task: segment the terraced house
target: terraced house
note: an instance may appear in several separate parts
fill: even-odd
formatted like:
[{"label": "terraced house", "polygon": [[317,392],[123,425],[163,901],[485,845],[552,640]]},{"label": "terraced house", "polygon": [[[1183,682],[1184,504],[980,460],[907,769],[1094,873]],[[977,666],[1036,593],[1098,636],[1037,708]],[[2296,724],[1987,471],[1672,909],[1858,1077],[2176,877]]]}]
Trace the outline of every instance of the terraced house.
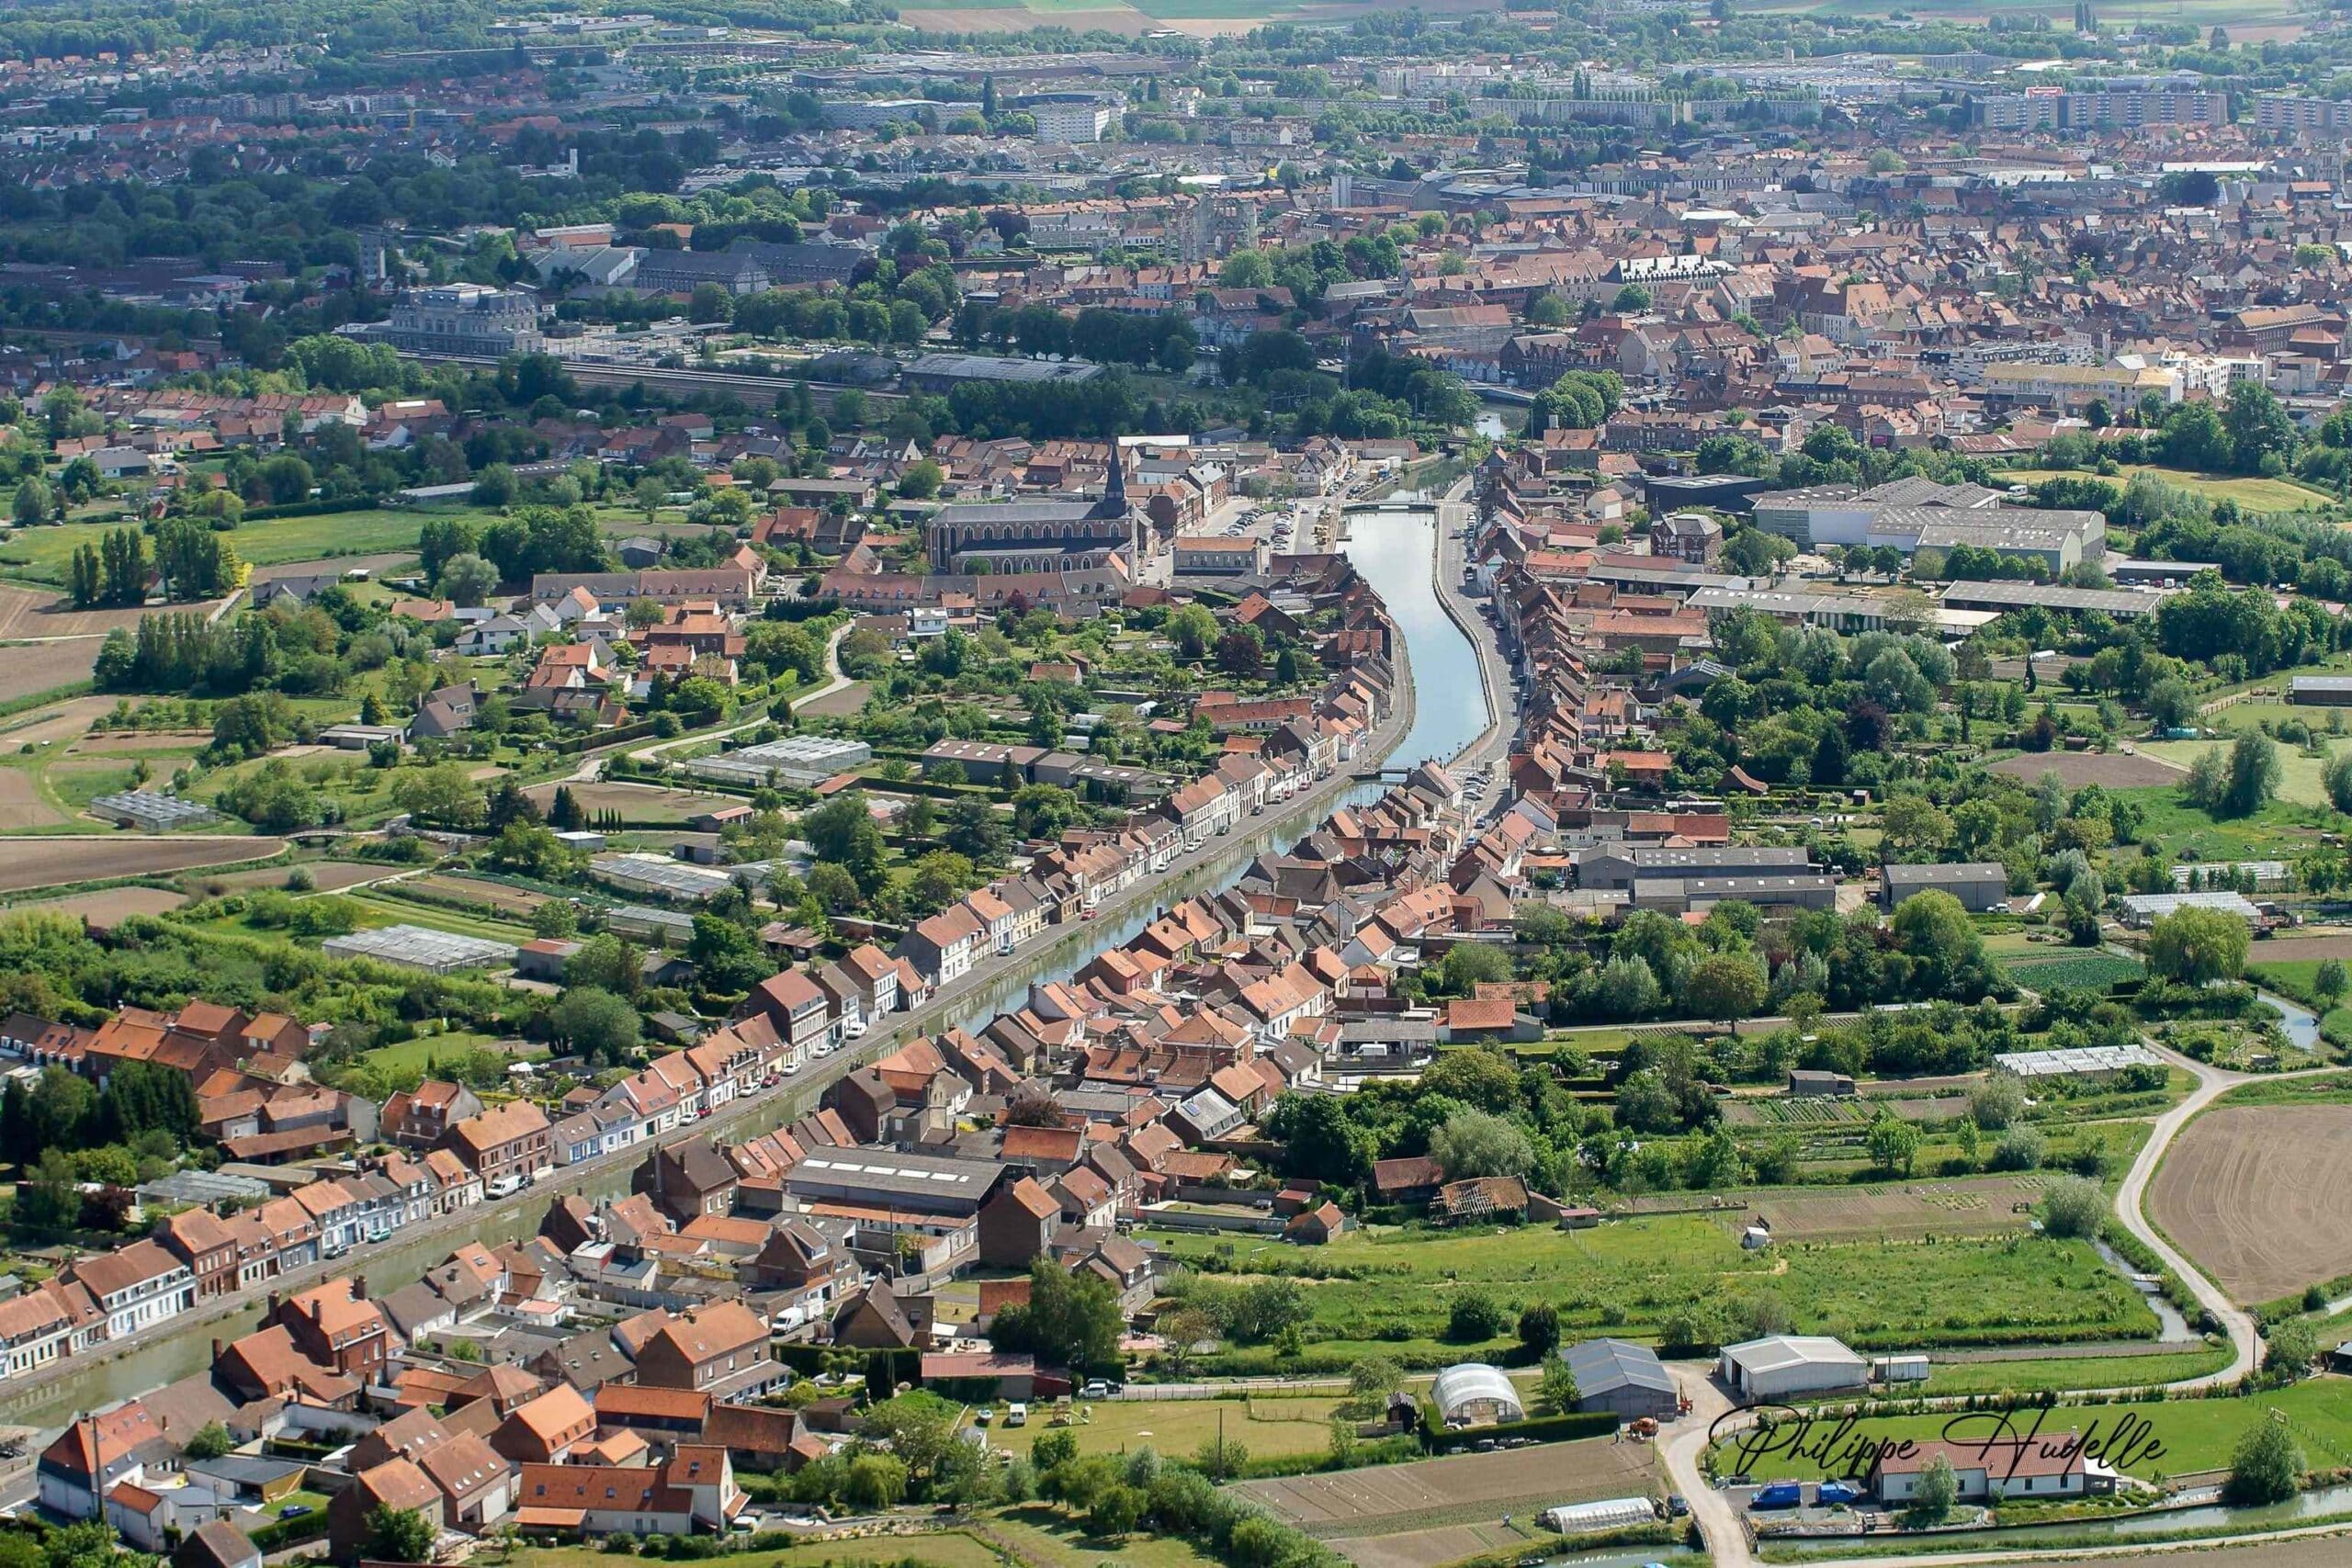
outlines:
[{"label": "terraced house", "polygon": [[106,1337],[122,1338],[193,1308],[196,1299],[195,1275],[187,1265],[153,1240],[142,1240],[115,1251],[84,1259],[74,1265],[74,1276],[90,1293],[106,1320]]}]

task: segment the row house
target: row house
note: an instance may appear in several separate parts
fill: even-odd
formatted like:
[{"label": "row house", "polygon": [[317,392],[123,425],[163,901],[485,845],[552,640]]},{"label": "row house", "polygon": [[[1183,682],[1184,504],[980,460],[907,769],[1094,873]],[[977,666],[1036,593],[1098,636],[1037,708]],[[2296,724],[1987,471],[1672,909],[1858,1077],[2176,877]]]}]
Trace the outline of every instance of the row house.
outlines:
[{"label": "row house", "polygon": [[503,1182],[528,1180],[553,1168],[551,1127],[544,1113],[531,1101],[516,1099],[454,1123],[447,1135],[447,1146],[470,1167],[492,1190]]},{"label": "row house", "polygon": [[807,971],[786,970],[763,980],[753,989],[744,1005],[747,1015],[760,1018],[782,1043],[782,1056],[788,1071],[797,1071],[816,1055],[841,1043],[841,1024],[829,994]]},{"label": "row house", "polygon": [[933,990],[960,979],[987,952],[987,927],[967,903],[958,903],[916,924],[900,942],[899,953]]},{"label": "row house", "polygon": [[1161,806],[1161,813],[1181,826],[1185,850],[1195,850],[1211,836],[1229,832],[1241,815],[1239,795],[1214,773],[1175,790]]},{"label": "row house", "polygon": [[36,1287],[0,1305],[0,1376],[12,1381],[39,1370],[65,1355],[74,1319],[54,1292]]},{"label": "row house", "polygon": [[189,1266],[153,1239],[142,1239],[127,1247],[77,1262],[73,1277],[88,1291],[105,1320],[105,1337],[119,1340],[192,1309],[196,1301],[195,1275]]}]

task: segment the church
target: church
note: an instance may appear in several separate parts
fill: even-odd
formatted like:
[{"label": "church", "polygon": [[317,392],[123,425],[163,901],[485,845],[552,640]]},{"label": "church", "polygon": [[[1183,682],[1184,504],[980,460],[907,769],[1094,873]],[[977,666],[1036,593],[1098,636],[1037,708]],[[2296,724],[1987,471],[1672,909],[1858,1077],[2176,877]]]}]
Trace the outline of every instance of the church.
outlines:
[{"label": "church", "polygon": [[1123,448],[1114,440],[1103,495],[1096,502],[1016,501],[1006,502],[948,505],[935,513],[925,526],[926,552],[933,573],[1055,572],[1102,567],[1116,559],[1132,581],[1139,581],[1155,549],[1155,532],[1147,516],[1130,509]]}]

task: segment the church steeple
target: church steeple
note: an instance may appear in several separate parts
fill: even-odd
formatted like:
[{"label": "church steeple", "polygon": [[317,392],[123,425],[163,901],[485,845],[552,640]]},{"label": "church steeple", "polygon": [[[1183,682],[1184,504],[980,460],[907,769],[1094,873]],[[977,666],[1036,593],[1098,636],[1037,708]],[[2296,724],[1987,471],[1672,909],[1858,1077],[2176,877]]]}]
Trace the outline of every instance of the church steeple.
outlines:
[{"label": "church steeple", "polygon": [[1124,466],[1124,452],[1117,437],[1114,435],[1110,444],[1110,455],[1104,493],[1094,513],[1095,516],[1105,518],[1125,518],[1129,509]]}]

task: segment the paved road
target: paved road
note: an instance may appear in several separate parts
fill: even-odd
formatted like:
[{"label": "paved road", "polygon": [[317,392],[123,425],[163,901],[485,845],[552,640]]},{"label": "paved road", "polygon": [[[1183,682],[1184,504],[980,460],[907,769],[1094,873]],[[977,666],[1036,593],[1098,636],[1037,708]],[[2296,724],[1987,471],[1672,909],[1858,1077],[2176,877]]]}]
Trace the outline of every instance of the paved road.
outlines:
[{"label": "paved road", "polygon": [[[1178,858],[1165,872],[1148,874],[1104,905],[1075,959],[1064,964],[1065,950],[1080,934],[1062,932],[1011,960],[983,964],[941,989],[922,1007],[891,1018],[889,1027],[833,1054],[763,1094],[740,1099],[712,1117],[679,1129],[662,1141],[666,1145],[706,1136],[729,1143],[759,1134],[807,1112],[831,1083],[905,1040],[946,1028],[967,1008],[1026,971],[1034,977],[1060,964],[1066,970],[1082,964],[1125,917],[1166,900],[1172,890],[1188,889],[1205,866],[1218,865],[1232,850],[1304,818],[1320,819],[1357,784],[1351,773],[1384,761],[1413,727],[1416,708],[1408,657],[1400,648],[1396,671],[1402,679],[1398,706],[1352,765],[1254,818],[1233,840],[1214,839],[1201,853]],[[65,1358],[7,1383],[7,1395],[18,1396],[66,1377],[82,1375],[127,1352],[207,1330],[222,1318],[260,1303],[269,1291],[287,1292],[368,1269],[376,1247],[408,1249],[435,1236],[456,1241],[481,1231],[492,1213],[526,1205],[542,1205],[556,1194],[597,1185],[635,1168],[650,1152],[639,1145],[563,1168],[533,1189],[403,1228],[382,1244],[365,1244],[344,1258],[268,1280],[254,1289],[209,1299],[195,1310],[107,1344],[98,1357]],[[371,1284],[379,1295],[411,1281],[379,1270]],[[117,1401],[146,1391],[132,1386],[111,1391]]]},{"label": "paved road", "polygon": [[[2233,1348],[2232,1360],[2218,1371],[2175,1381],[2165,1387],[2182,1393],[2234,1383],[2257,1367],[2264,1349],[2257,1323],[2162,1235],[2144,1214],[2145,1191],[2169,1146],[2185,1126],[2221,1096],[2245,1083],[2337,1071],[2335,1067],[2312,1068],[2290,1074],[2258,1075],[2235,1072],[2196,1062],[2149,1039],[2149,1048],[2198,1080],[2190,1094],[2161,1116],[2117,1190],[2116,1210],[2119,1221],[2183,1280],[2202,1307],[2224,1328]],[[1725,1568],[1745,1568],[1755,1562],[1744,1519],[1730,1499],[1707,1483],[1700,1465],[1714,1420],[1733,1410],[1729,1399],[1702,1369],[1676,1369],[1679,1379],[1694,1402],[1694,1413],[1668,1428],[1662,1440],[1673,1484],[1689,1499],[1712,1562]],[[2076,1551],[2036,1553],[1995,1551],[1905,1559],[1864,1559],[1876,1568],[1911,1562],[1945,1563],[2078,1559],[2098,1554]],[[1743,1428],[1749,1421],[1735,1415],[1716,1436]],[[1962,1401],[1934,1400],[1929,1404],[1958,1406]],[[2087,1393],[2121,1393],[2132,1390],[2084,1391]],[[2278,1540],[2305,1532],[2279,1532]]]}]

